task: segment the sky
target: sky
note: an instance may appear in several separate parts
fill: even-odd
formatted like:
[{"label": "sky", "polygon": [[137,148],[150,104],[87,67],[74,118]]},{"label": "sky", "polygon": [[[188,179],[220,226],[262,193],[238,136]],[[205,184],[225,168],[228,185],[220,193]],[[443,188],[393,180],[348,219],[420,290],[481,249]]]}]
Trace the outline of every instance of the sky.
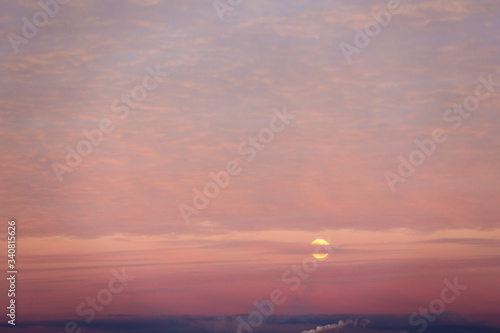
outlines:
[{"label": "sky", "polygon": [[[281,290],[285,299],[255,332],[299,332],[349,319],[370,319],[366,327],[345,327],[341,330],[367,332],[373,329],[414,332],[421,326],[409,324],[409,316],[441,298],[448,282],[467,286],[444,309],[436,322],[428,320],[427,332],[434,332],[433,325],[474,325],[475,333],[500,328],[500,220],[500,114],[500,2],[493,0],[349,0],[240,0],[122,0],[90,1],[19,0],[0,2],[0,153],[1,247],[7,249],[7,220],[16,220],[18,283],[16,329],[20,332],[63,331],[66,323],[74,320],[84,332],[107,332],[120,327],[137,332],[165,329],[175,332],[236,331],[237,317],[245,318],[276,290]],[[92,318],[80,314],[88,298],[113,295]],[[312,240],[327,239],[329,255],[324,259],[314,260]],[[119,289],[118,274],[131,276]],[[8,284],[1,282],[3,305]]]}]

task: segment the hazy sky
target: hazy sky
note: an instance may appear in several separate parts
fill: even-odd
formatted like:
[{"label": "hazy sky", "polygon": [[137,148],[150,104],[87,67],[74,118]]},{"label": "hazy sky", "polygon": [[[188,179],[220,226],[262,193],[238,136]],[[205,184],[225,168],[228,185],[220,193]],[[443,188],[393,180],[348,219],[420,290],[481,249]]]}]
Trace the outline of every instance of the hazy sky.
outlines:
[{"label": "hazy sky", "polygon": [[[387,1],[244,0],[220,18],[211,0],[187,1],[134,0],[124,1],[75,1],[59,6],[59,11],[15,52],[7,34],[22,36],[23,16],[32,22],[33,14],[42,9],[35,1],[2,1],[0,21],[0,71],[2,107],[0,111],[0,194],[2,219],[18,219],[19,270],[24,272],[19,311],[25,319],[76,319],[75,307],[107,285],[112,269],[126,268],[135,278],[96,318],[109,316],[224,315],[251,312],[254,300],[266,299],[275,287],[287,290],[287,301],[276,309],[277,314],[332,313],[411,313],[440,295],[444,279],[459,278],[469,289],[445,310],[474,315],[499,312],[500,216],[500,114],[500,3],[495,0],[401,1],[399,10],[366,47],[358,48],[347,62],[339,44],[355,45],[355,30],[374,20],[371,11],[387,10]],[[202,191],[211,173],[226,169],[227,161],[237,160],[242,171],[187,224],[179,210],[181,203],[193,207],[193,187]],[[281,279],[283,272],[310,256],[312,239],[325,238],[336,245],[335,253],[319,263],[318,269],[293,292]],[[392,191],[384,175],[388,171],[397,174],[400,155],[407,159],[416,147],[415,140],[428,140],[437,127],[447,139]],[[109,119],[113,128],[81,163],[58,179],[53,162],[66,165],[67,146],[76,150],[86,131],[99,128],[102,119]],[[255,137],[284,109],[291,116],[263,149],[250,148],[249,137]],[[493,83],[478,90],[485,97],[475,111],[457,121],[458,112],[446,111],[473,95],[488,76]],[[154,86],[138,104],[119,101],[143,83]],[[144,80],[146,75],[159,68],[163,76]],[[254,149],[255,157],[252,161],[241,149]]]}]

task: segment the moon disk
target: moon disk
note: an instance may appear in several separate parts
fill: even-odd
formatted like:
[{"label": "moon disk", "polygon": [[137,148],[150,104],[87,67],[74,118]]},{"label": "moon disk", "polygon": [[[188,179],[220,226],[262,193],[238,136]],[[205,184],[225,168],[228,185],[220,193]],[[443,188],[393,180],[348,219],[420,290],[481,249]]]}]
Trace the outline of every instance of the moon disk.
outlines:
[{"label": "moon disk", "polygon": [[[328,255],[328,253],[323,250],[321,250],[318,252],[315,250],[312,254],[313,257],[319,260],[322,259],[326,258]],[[328,246],[329,244],[326,240],[320,239],[315,239],[311,244],[316,246],[316,248],[317,250],[318,246]]]}]

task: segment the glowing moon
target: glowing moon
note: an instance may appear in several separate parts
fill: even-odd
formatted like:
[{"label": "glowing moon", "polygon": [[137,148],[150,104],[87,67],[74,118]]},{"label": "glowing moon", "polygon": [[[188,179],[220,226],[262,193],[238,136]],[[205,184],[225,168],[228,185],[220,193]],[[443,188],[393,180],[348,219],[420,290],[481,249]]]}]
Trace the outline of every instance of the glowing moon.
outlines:
[{"label": "glowing moon", "polygon": [[[316,239],[311,243],[312,245],[321,246],[325,246],[329,245],[329,244],[326,240],[320,239]],[[316,253],[316,249],[315,251],[312,255],[314,258],[319,259],[323,259],[327,257],[328,255],[328,253],[324,252]]]}]

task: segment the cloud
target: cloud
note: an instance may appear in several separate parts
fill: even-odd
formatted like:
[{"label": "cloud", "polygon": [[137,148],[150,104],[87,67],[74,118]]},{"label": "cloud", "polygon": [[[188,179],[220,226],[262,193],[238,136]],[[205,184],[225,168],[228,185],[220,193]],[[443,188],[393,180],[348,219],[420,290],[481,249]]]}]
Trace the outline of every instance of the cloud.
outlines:
[{"label": "cloud", "polygon": [[[358,319],[354,320],[349,319],[345,321],[341,320],[337,323],[320,326],[316,327],[316,329],[302,331],[302,333],[321,333],[329,331],[333,331],[337,332],[341,329],[350,325],[351,325],[355,328],[358,327]],[[365,328],[370,323],[370,319],[363,319],[359,322],[359,326]]]},{"label": "cloud", "polygon": [[159,0],[130,0],[131,3],[143,6],[148,6],[155,5],[159,3]]},{"label": "cloud", "polygon": [[[137,333],[152,333],[171,332],[188,333],[235,332],[237,328],[235,317],[230,315],[204,316],[172,316],[168,315],[141,317],[137,317],[126,314],[114,314],[101,319],[96,319],[90,325],[83,322],[78,323],[85,332],[97,333],[112,332]],[[358,319],[354,320],[339,321],[335,324],[320,326],[314,330],[303,330],[302,333],[324,333],[351,327],[357,332],[362,328],[366,333],[397,332],[404,330],[412,332],[416,329],[408,324],[408,314],[398,315],[380,315],[357,315]],[[454,313],[444,313],[438,322],[431,323],[425,332],[436,333],[499,333],[498,326],[490,326],[483,321],[471,320],[463,318],[458,321]],[[281,333],[297,332],[305,325],[317,321],[325,321],[325,315],[311,316],[288,316],[283,315],[269,317],[270,324],[266,324],[263,331]],[[63,319],[48,320],[41,319],[31,321],[27,320],[15,325],[19,332],[25,333],[55,331],[59,329],[63,330],[67,320]],[[9,327],[8,323],[0,323],[0,328]],[[363,316],[371,319],[359,319]],[[357,320],[357,331],[354,326]],[[334,315],[337,317],[346,315]],[[370,324],[369,329],[365,326]]]},{"label": "cloud", "polygon": [[[209,219],[217,222],[216,232],[282,229],[319,230],[325,227],[380,230],[403,226],[420,230],[496,226],[500,208],[493,198],[498,197],[498,180],[495,176],[500,160],[495,152],[500,135],[496,99],[487,100],[444,148],[403,185],[406,189],[393,198],[381,175],[397,161],[397,155],[407,152],[415,139],[441,124],[442,111],[473,90],[476,77],[498,67],[497,19],[500,8],[494,1],[454,1],[452,6],[443,1],[424,1],[406,6],[403,19],[395,17],[390,26],[358,56],[356,66],[344,66],[337,43],[352,40],[352,26],[365,24],[373,6],[361,1],[340,3],[333,7],[329,1],[268,3],[264,1],[246,2],[231,14],[232,26],[220,23],[210,1],[201,6],[196,1],[160,2],[153,0],[133,0],[124,3],[95,1],[71,2],[15,57],[6,56],[0,67],[6,81],[0,138],[4,143],[0,148],[2,171],[0,197],[7,208],[25,222],[25,235],[69,234],[79,238],[121,232],[130,234],[193,233],[185,229],[176,205],[192,199],[192,188],[206,184],[209,171],[220,170],[227,160],[238,156],[237,145],[265,125],[273,108],[285,105],[299,116],[291,129],[282,132],[230,185],[193,224]],[[65,144],[73,147],[82,137],[81,130],[91,128],[104,116],[117,122],[117,130],[60,185],[49,163],[65,160]],[[127,92],[142,78],[144,66],[158,64],[172,72],[172,80],[161,84],[125,122],[119,122],[109,107],[112,100]],[[9,4],[5,13],[10,19],[0,29],[1,34],[21,30],[21,17],[40,7],[27,8],[28,1],[22,5]],[[145,228],[136,227],[139,219],[154,221]],[[424,29],[414,29],[414,24],[426,24]]]},{"label": "cloud", "polygon": [[460,244],[466,245],[489,246],[500,246],[500,239],[484,238],[440,238],[438,239],[431,239],[427,240],[417,241],[417,243],[442,244]]}]

